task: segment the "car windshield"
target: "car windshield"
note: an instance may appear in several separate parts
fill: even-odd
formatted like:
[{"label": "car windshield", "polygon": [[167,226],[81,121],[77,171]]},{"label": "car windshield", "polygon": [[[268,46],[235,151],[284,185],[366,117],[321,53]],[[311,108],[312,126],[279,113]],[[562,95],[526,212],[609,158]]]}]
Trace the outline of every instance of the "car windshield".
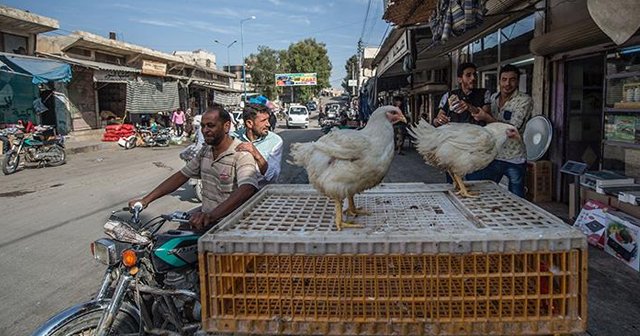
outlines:
[{"label": "car windshield", "polygon": [[295,107],[290,109],[290,114],[295,115],[303,115],[307,113],[306,109],[299,107]]}]

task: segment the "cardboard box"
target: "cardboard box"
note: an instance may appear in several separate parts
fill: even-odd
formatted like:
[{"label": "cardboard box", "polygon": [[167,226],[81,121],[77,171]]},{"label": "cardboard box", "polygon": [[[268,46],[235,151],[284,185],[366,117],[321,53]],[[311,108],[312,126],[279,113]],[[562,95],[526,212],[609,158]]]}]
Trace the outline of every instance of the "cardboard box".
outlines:
[{"label": "cardboard box", "polygon": [[584,233],[587,237],[588,243],[601,249],[604,249],[605,239],[604,235],[608,222],[607,212],[611,209],[607,205],[597,201],[589,200],[584,205],[580,213],[576,219],[573,225],[575,227]]},{"label": "cardboard box", "polygon": [[638,240],[640,237],[640,219],[633,217],[621,212],[615,211],[609,211],[607,214],[607,224],[605,232],[605,243],[604,250],[637,271],[640,271],[640,259],[638,255]]}]

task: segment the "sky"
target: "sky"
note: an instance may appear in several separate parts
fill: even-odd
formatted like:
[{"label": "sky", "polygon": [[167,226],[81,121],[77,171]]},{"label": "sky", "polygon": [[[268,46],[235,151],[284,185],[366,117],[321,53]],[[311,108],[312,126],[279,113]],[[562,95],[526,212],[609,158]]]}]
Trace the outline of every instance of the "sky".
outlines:
[{"label": "sky", "polygon": [[[365,46],[379,46],[389,24],[382,20],[383,0],[177,0],[170,1],[164,0],[60,0],[56,1],[30,0],[3,0],[3,5],[21,9],[58,20],[61,28],[47,35],[66,35],[74,31],[80,30],[106,37],[110,31],[116,32],[119,40],[170,53],[176,50],[190,50],[203,49],[216,54],[219,68],[227,64],[227,45],[234,41],[239,41],[229,49],[230,64],[241,64],[240,21],[254,15],[256,20],[244,21],[243,28],[245,56],[255,52],[260,44],[276,49],[286,49],[292,43],[311,37],[326,44],[333,68],[330,80],[333,87],[339,88],[345,73],[344,66],[347,59],[356,52],[357,42],[361,35]],[[369,14],[365,26],[365,15],[370,2]],[[218,40],[226,45],[216,44],[213,40]]]}]

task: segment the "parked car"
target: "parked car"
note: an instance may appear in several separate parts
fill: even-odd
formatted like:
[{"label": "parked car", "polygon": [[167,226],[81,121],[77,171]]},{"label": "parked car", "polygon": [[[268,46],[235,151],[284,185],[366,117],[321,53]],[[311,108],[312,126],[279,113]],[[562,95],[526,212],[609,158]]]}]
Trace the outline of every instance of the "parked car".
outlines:
[{"label": "parked car", "polygon": [[309,113],[308,109],[304,106],[300,105],[292,105],[289,107],[286,125],[287,128],[294,127],[299,127],[308,128],[309,124]]},{"label": "parked car", "polygon": [[318,107],[316,102],[314,101],[310,101],[308,102],[307,102],[306,106],[309,112],[310,111],[316,111]]}]

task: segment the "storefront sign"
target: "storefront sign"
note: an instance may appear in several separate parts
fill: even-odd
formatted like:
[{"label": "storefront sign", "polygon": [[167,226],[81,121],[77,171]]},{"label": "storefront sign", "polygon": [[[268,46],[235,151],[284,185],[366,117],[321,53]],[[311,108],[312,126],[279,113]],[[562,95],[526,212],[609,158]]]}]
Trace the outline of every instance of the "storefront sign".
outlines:
[{"label": "storefront sign", "polygon": [[102,82],[121,83],[125,83],[128,81],[132,81],[136,79],[136,74],[131,72],[124,71],[108,70],[95,70],[93,77],[95,82]]},{"label": "storefront sign", "polygon": [[405,33],[400,37],[382,60],[378,65],[378,74],[380,75],[390,68],[410,51],[409,46],[409,31],[405,31]]},{"label": "storefront sign", "polygon": [[163,63],[146,60],[143,60],[142,67],[142,74],[150,75],[155,76],[165,76],[166,74],[167,64]]},{"label": "storefront sign", "polygon": [[313,86],[317,85],[317,73],[286,73],[284,74],[276,74],[275,77],[276,86]]},{"label": "storefront sign", "polygon": [[348,85],[349,87],[353,87],[357,86],[357,80],[353,79],[349,79],[351,80],[348,80]]}]

